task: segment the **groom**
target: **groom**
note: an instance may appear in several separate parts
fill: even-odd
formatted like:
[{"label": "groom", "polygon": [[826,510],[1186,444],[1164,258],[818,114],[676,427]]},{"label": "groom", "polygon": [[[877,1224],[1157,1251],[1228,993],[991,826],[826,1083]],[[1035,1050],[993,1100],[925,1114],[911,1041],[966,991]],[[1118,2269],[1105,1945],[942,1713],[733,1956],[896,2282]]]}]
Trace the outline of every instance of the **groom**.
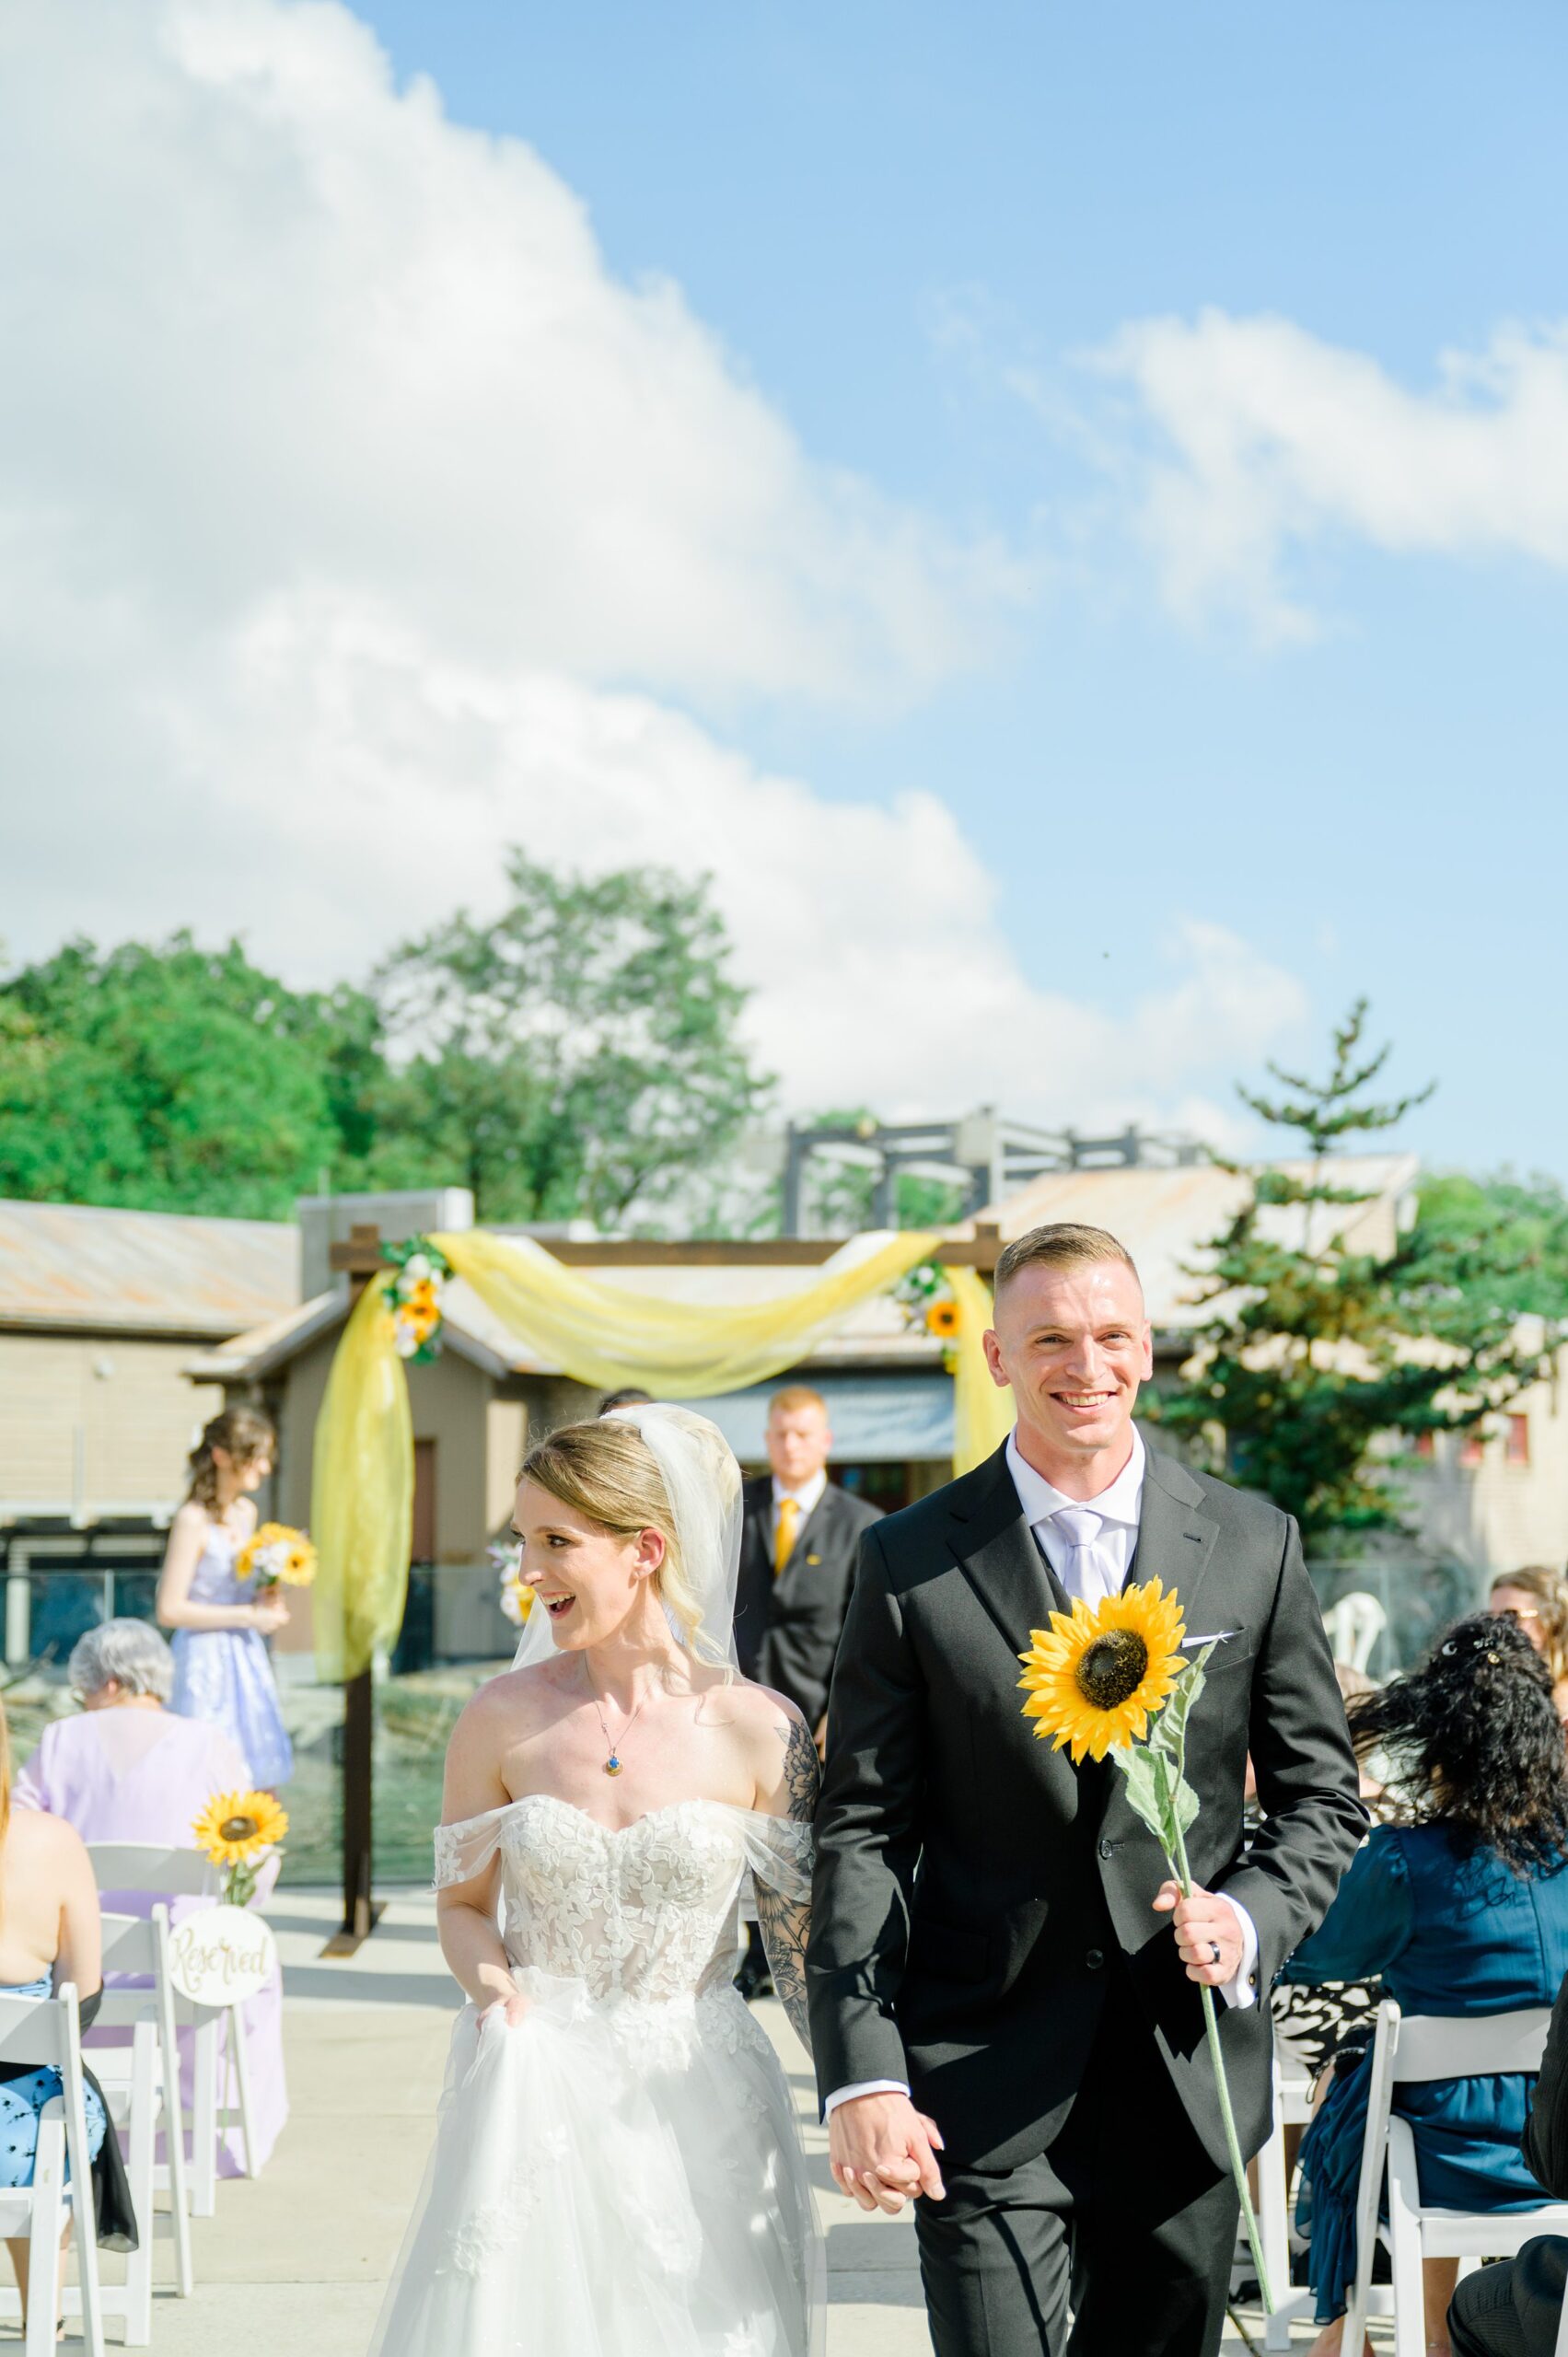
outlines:
[{"label": "groom", "polygon": [[[1057,1224],[1018,1237],[1000,1256],[987,1354],[994,1381],[1015,1392],[1016,1430],[989,1462],[867,1532],[832,1686],[807,1972],[813,2044],[836,2182],[869,2210],[912,2190],[933,2344],[943,2357],[1213,2357],[1220,2346],[1237,2214],[1196,1983],[1216,1991],[1230,2086],[1244,2151],[1263,2142],[1270,2107],[1269,1984],[1288,1953],[1321,1919],[1365,1828],[1342,1706],[1294,1522],[1268,1503],[1147,1450],[1132,1420],[1139,1386],[1152,1372],[1150,1328],[1131,1257],[1102,1229]],[[1023,1718],[1019,1656],[1051,1612],[1159,1576],[1181,1599],[1190,1645],[1215,1645],[1189,1736],[1188,1773],[1202,1805],[1189,1840],[1195,1891],[1181,1900],[1109,1759],[1075,1768]],[[1243,1854],[1243,1790],[1249,1751],[1265,1821]]]}]

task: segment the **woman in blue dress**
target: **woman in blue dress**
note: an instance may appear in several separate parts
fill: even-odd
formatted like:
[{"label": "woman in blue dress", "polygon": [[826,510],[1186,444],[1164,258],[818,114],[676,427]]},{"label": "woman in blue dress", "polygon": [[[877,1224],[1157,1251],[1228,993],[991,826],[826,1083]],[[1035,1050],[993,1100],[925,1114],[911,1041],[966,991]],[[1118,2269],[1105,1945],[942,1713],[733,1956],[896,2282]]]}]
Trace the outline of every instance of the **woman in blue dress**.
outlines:
[{"label": "woman in blue dress", "polygon": [[[1568,1756],[1547,1668],[1517,1624],[1506,1616],[1468,1619],[1442,1639],[1420,1671],[1355,1702],[1349,1715],[1358,1748],[1383,1747],[1412,1805],[1415,1823],[1375,1827],[1352,1865],[1323,1924],[1292,1956],[1285,1976],[1299,1982],[1377,1976],[1406,2014],[1472,2016],[1552,2004],[1568,1965]],[[1395,2088],[1393,2107],[1411,2123],[1423,2200],[1467,2210],[1519,2210],[1545,2200],[1519,2152],[1534,2076],[1510,2074],[1418,2083]],[[1309,2232],[1308,2275],[1322,2331],[1312,2357],[1337,2357],[1356,2258],[1354,2209],[1370,2074],[1370,2054],[1342,2061],[1302,2145],[1299,2220]],[[1425,2265],[1426,2348],[1447,2357],[1446,2318],[1458,2263],[1439,2259]]]},{"label": "woman in blue dress", "polygon": [[223,1728],[243,1753],[253,1785],[274,1791],[293,1774],[292,1747],[283,1723],[267,1641],[288,1622],[288,1610],[277,1590],[262,1593],[236,1576],[236,1558],[256,1528],[255,1492],[272,1470],[276,1439],[269,1421],[252,1410],[236,1407],[209,1421],[190,1460],[191,1488],[174,1518],[157,1596],[157,1619],[173,1633],[175,1680],[169,1709]]}]

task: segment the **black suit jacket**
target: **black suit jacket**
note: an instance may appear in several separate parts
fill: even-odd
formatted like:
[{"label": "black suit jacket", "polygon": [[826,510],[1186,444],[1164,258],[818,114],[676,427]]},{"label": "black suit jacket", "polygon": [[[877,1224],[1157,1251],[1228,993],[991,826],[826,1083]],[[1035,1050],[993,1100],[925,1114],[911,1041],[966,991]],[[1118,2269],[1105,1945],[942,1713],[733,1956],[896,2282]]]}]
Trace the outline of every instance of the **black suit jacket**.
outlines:
[{"label": "black suit jacket", "polygon": [[883,1518],[877,1509],[830,1481],[811,1512],[798,1527],[788,1563],[776,1579],[773,1571],[772,1479],[766,1478],[745,1484],[743,1531],[735,1626],[738,1655],[744,1674],[787,1695],[815,1730],[826,1707],[830,1677],[844,1622],[862,1534]]},{"label": "black suit jacket", "polygon": [[[1111,1761],[1075,1768],[1023,1718],[1019,1656],[1061,1596],[1022,1514],[1002,1450],[980,1468],[867,1532],[833,1680],[807,1972],[813,2044],[821,2094],[870,2079],[902,2079],[944,2131],[949,2165],[1013,2166],[1047,2147],[1072,2105],[1104,2006],[1109,1952],[1119,1948],[1165,2067],[1208,2150],[1223,2165],[1225,2149],[1196,1984],[1187,1981],[1168,1923],[1150,1904],[1167,1870],[1156,1840],[1132,1815]],[[1259,1935],[1258,2003],[1220,2013],[1233,2101],[1246,2149],[1256,2150],[1268,2131],[1271,2031],[1264,1992],[1287,1954],[1324,1914],[1366,1824],[1330,1653],[1293,1521],[1267,1502],[1149,1452],[1132,1578],[1177,1588],[1191,1637],[1222,1633],[1190,1733],[1188,1771],[1202,1805],[1188,1843],[1194,1877],[1232,1894],[1252,1915]],[[1249,1748],[1267,1820],[1243,1859],[1243,1782]]]},{"label": "black suit jacket", "polygon": [[[1568,1985],[1566,1981],[1555,2003],[1548,2040],[1522,2142],[1525,2161],[1546,2192],[1558,2201],[1568,2200]],[[1568,2242],[1558,2236],[1542,2236],[1525,2244],[1514,2264],[1513,2305],[1524,2346],[1530,2357],[1553,2357],[1568,2273]],[[1485,2318],[1475,2318],[1471,2331],[1485,2342]]]}]

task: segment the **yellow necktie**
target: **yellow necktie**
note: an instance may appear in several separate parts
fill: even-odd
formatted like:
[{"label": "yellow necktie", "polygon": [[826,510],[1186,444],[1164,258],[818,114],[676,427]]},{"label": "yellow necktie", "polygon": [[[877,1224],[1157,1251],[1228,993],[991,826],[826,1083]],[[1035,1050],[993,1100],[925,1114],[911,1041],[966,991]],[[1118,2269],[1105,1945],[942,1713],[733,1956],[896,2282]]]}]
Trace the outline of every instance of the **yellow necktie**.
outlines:
[{"label": "yellow necktie", "polygon": [[800,1511],[799,1502],[787,1494],[779,1501],[775,1542],[774,1570],[776,1578],[786,1566],[795,1544]]}]

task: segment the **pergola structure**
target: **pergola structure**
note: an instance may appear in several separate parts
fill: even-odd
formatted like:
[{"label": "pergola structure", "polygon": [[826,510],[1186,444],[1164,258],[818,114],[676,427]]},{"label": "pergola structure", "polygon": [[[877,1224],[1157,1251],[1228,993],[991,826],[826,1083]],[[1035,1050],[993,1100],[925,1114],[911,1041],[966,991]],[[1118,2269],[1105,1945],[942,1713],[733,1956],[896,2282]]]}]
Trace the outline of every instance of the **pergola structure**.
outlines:
[{"label": "pergola structure", "polygon": [[[343,1765],[343,1919],[322,1953],[329,1956],[350,1956],[373,1931],[382,1910],[373,1893],[374,1786],[374,1669],[368,1663],[345,1679]],[[845,1239],[793,1237],[776,1239],[612,1240],[589,1242],[540,1238],[545,1249],[563,1266],[587,1268],[752,1266],[761,1268],[823,1266],[843,1248]],[[354,1225],[347,1242],[331,1245],[329,1264],[349,1280],[351,1315],[369,1283],[387,1268],[378,1226]],[[944,1267],[992,1275],[1004,1243],[999,1225],[973,1222],[939,1238],[936,1254]]]}]

